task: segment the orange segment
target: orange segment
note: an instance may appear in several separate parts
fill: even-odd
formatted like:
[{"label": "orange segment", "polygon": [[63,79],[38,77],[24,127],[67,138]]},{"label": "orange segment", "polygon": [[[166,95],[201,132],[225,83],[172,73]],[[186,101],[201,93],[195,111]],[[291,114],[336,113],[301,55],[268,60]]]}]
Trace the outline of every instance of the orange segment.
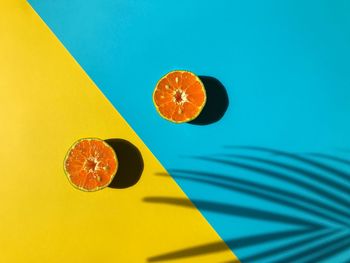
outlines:
[{"label": "orange segment", "polygon": [[184,86],[189,87],[197,81],[195,80],[197,79],[193,78],[193,74],[189,72],[183,72],[182,76],[183,80],[182,79]]},{"label": "orange segment", "polygon": [[167,79],[169,83],[172,88],[173,89],[177,89],[181,87],[182,79],[182,72],[180,71],[174,71],[167,74],[166,79]]},{"label": "orange segment", "polygon": [[204,86],[198,76],[191,72],[177,70],[168,73],[159,80],[153,94],[153,100],[156,108],[160,115],[164,118],[175,123],[179,123],[188,122],[196,118],[202,110],[206,102],[206,94]]},{"label": "orange segment", "polygon": [[113,179],[117,171],[118,165],[117,157],[112,147],[102,140],[91,138],[86,139],[82,139],[74,143],[68,152],[64,162],[64,169],[71,184],[77,188],[84,191],[96,191],[107,187]]}]

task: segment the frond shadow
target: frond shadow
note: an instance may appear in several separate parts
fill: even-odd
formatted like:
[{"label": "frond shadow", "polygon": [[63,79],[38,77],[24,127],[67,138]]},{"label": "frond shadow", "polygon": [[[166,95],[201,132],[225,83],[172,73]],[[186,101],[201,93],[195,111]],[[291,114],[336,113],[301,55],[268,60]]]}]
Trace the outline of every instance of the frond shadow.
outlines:
[{"label": "frond shadow", "polygon": [[350,236],[348,233],[342,235],[339,237],[333,238],[330,240],[327,239],[325,242],[317,242],[317,244],[312,246],[311,248],[307,248],[292,254],[277,261],[278,263],[291,262],[296,258],[305,260],[303,261],[312,263],[315,262],[319,262],[336,254],[344,250],[345,249],[349,248],[350,244]]},{"label": "frond shadow", "polygon": [[[323,218],[346,226],[350,226],[350,222],[346,218],[345,212],[314,199],[286,190],[271,186],[245,180],[222,175],[205,172],[199,172],[188,170],[169,170],[174,178],[198,182],[215,186],[235,192],[239,192],[284,205],[301,210],[308,213],[316,215]],[[335,214],[330,216],[329,212]]]},{"label": "frond shadow", "polygon": [[343,179],[348,182],[350,174],[346,173],[340,170],[328,165],[321,162],[320,162],[306,158],[300,155],[284,151],[266,148],[265,147],[247,146],[227,146],[227,148],[235,149],[246,149],[255,151],[259,151],[268,153],[273,154],[278,156],[282,156],[287,158],[295,160],[313,167],[318,168],[318,169],[329,173],[333,175]]},{"label": "frond shadow", "polygon": [[[294,225],[316,229],[322,228],[322,226],[316,223],[310,222],[306,220],[299,218],[291,216],[281,214],[260,209],[250,208],[237,205],[227,204],[223,203],[192,199],[191,201],[201,210],[210,211],[237,217],[256,219],[264,221],[273,222],[277,222]],[[161,197],[147,197],[143,199],[145,202],[156,203],[171,204],[173,205],[192,208],[192,204],[189,203],[187,199],[183,198]]]},{"label": "frond shadow", "polygon": [[[266,176],[275,178],[306,189],[317,194],[318,195],[326,197],[330,200],[336,204],[342,205],[345,209],[346,208],[350,207],[350,201],[347,199],[345,199],[338,195],[326,190],[318,185],[295,177],[288,174],[281,173],[274,170],[268,169],[255,165],[248,164],[235,161],[217,158],[209,157],[196,157],[199,159],[219,163],[230,166],[239,168],[261,174]],[[260,158],[251,157],[250,160],[259,160]]]},{"label": "frond shadow", "polygon": [[[254,245],[259,242],[263,242],[267,243],[272,242],[276,240],[282,240],[298,236],[304,236],[309,233],[309,230],[301,229],[302,230],[287,231],[283,231],[272,233],[254,235],[237,239],[231,239],[224,242],[229,246],[234,246],[237,248],[243,248],[248,247]],[[220,252],[226,249],[221,245],[223,243],[219,241],[207,244],[205,244],[167,253],[149,258],[147,262],[155,262],[164,261],[177,260],[183,258],[193,257],[206,254]],[[316,231],[315,229],[310,232]]]},{"label": "frond shadow", "polygon": [[[264,234],[250,235],[224,240],[228,247],[236,252],[243,248],[250,248],[255,246],[272,242],[271,246],[251,253],[240,258],[240,262],[271,262],[272,258],[278,257],[280,259],[272,262],[290,262],[297,258],[307,262],[316,262],[330,258],[349,249],[350,243],[349,227],[350,223],[350,197],[349,174],[327,163],[321,161],[325,159],[344,164],[350,164],[346,159],[325,154],[309,154],[313,159],[297,154],[260,147],[246,146],[231,146],[227,149],[257,151],[271,154],[268,159],[247,154],[243,155],[235,153],[223,154],[218,157],[206,156],[196,156],[192,158],[202,161],[233,168],[232,172],[220,173],[197,170],[175,169],[170,170],[171,176],[176,179],[201,184],[263,200],[299,211],[303,214],[310,215],[312,219],[295,214],[272,211],[260,207],[237,205],[232,202],[226,203],[197,199],[185,199],[160,196],[152,196],[144,198],[144,202],[156,204],[172,205],[185,208],[197,208],[202,212],[208,211],[234,217],[253,219],[262,222],[285,224],[293,227],[295,229],[284,231],[271,232]],[[224,249],[220,244],[222,242],[215,242],[169,252],[148,258],[148,262],[169,261],[219,252]],[[289,184],[294,185],[314,195],[306,195],[295,190],[275,186],[267,183],[248,180],[243,176],[237,175],[237,167],[243,174],[247,171]],[[287,161],[285,163],[282,159],[293,160],[293,164]],[[164,177],[169,174],[156,174]],[[344,184],[339,182],[344,180]],[[237,261],[227,261],[232,263]]]},{"label": "frond shadow", "polygon": [[[321,158],[326,159],[337,162],[347,165],[350,165],[350,161],[339,157],[326,154],[320,153],[309,153],[308,155],[315,157],[317,157]],[[350,179],[350,177],[348,174],[348,179]]]}]

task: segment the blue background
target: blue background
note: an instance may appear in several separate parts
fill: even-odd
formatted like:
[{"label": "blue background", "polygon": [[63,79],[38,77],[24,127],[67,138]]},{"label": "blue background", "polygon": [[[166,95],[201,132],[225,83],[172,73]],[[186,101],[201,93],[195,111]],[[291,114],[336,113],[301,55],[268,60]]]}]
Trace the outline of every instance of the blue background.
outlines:
[{"label": "blue background", "polygon": [[[265,213],[235,213],[241,208],[259,209],[326,225],[323,230],[342,229],[338,234],[349,233],[349,227],[293,207],[233,189],[237,184],[224,178],[238,179],[286,190],[336,208],[349,214],[349,181],[350,121],[350,1],[315,1],[290,1],[180,0],[175,1],[154,0],[136,1],[88,0],[84,1],[72,0],[30,0],[31,4],[87,73],[153,152],[220,235],[242,261],[250,256],[304,237],[295,235],[285,239],[274,239],[270,242],[256,242],[252,245],[238,245],[243,238],[304,228],[302,222],[287,221],[279,218],[265,220],[258,216]],[[153,105],[152,94],[155,84],[161,76],[174,69],[186,69],[201,75],[216,77],[225,86],[229,99],[229,107],[221,120],[209,125],[173,124],[159,117]],[[287,257],[288,254],[301,257],[311,253],[301,253],[313,246],[324,252],[335,240],[325,241],[319,246],[315,243],[289,250],[279,254],[272,254],[269,259]],[[290,178],[300,180],[296,183],[268,175],[275,172],[285,174]],[[349,257],[349,252],[341,250],[339,254],[329,252],[328,256]],[[159,199],[151,197],[145,202],[158,202],[171,203],[167,198]],[[350,220],[348,216],[333,211],[334,216],[344,221]],[[275,149],[294,154],[290,156],[269,151]],[[279,166],[266,160],[292,166],[298,170]],[[270,172],[248,168],[239,164],[247,164]],[[332,214],[326,207],[318,208],[327,214]],[[237,146],[264,147],[253,149],[242,148]],[[159,180],[168,180],[161,175],[143,175],[148,176],[159,176]],[[311,153],[328,154],[322,157]],[[298,203],[294,198],[290,197],[291,202]],[[220,179],[214,175],[225,175]],[[317,176],[308,177],[310,173]]]}]

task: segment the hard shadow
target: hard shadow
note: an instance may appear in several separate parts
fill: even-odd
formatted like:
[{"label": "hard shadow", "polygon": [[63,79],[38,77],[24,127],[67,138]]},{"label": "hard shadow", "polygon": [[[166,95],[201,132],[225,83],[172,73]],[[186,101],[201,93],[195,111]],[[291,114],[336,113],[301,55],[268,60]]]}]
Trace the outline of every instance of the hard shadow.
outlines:
[{"label": "hard shadow", "polygon": [[199,125],[206,125],[214,123],[220,120],[224,115],[227,109],[229,104],[229,100],[227,92],[223,84],[217,79],[213,77],[205,76],[199,76],[206,89],[207,99],[206,103],[202,111],[198,117],[190,122],[190,124]]},{"label": "hard shadow", "polygon": [[296,241],[289,243],[285,245],[279,246],[272,249],[269,249],[259,253],[246,257],[242,259],[241,258],[242,262],[255,262],[261,260],[262,260],[267,257],[273,256],[277,254],[280,254],[285,252],[292,251],[301,247],[312,244],[314,242],[330,236],[337,232],[335,231],[327,231],[325,232],[317,233],[317,234],[307,238],[299,239]]},{"label": "hard shadow", "polygon": [[109,186],[110,188],[121,189],[130,187],[136,184],[140,179],[143,171],[144,165],[142,156],[140,152],[133,144],[126,140],[122,139],[112,138],[114,139],[110,139],[104,140],[115,150],[118,160],[118,164],[119,164],[117,172],[113,180]]},{"label": "hard shadow", "polygon": [[329,257],[337,254],[350,246],[350,236],[347,232],[347,234],[341,236],[330,240],[326,240],[325,242],[318,243],[315,245],[302,250],[292,254],[277,261],[279,263],[289,262],[293,262],[296,258],[301,259],[306,259],[302,262],[320,262]]},{"label": "hard shadow", "polygon": [[[318,262],[322,262],[330,257],[338,254],[344,251],[349,250],[350,244],[350,235],[348,235],[336,241],[332,240],[326,248],[325,251],[321,252],[318,256],[314,257],[313,257],[308,261],[309,263]],[[320,248],[323,249],[323,248],[324,247]]]},{"label": "hard shadow", "polygon": [[[334,156],[325,154],[317,153],[310,153],[309,155],[311,156],[318,157],[326,159],[337,162],[347,165],[350,165],[350,161],[349,160]],[[350,179],[350,174],[349,177]]]},{"label": "hard shadow", "polygon": [[266,148],[265,147],[247,146],[227,146],[230,148],[245,149],[258,151],[270,153],[274,155],[277,155],[282,156],[288,158],[292,160],[298,161],[304,164],[311,165],[309,166],[314,167],[329,173],[342,179],[347,181],[348,180],[350,175],[347,173],[318,161],[312,160],[299,155],[284,151]]},{"label": "hard shadow", "polygon": [[170,170],[173,178],[185,180],[215,186],[234,192],[238,192],[261,199],[262,199],[293,208],[319,217],[345,226],[350,226],[350,223],[347,219],[339,218],[340,213],[336,213],[336,217],[329,212],[339,212],[334,210],[332,206],[324,205],[320,202],[291,192],[274,187],[252,182],[246,180],[238,179],[206,172],[201,172],[181,170]]},{"label": "hard shadow", "polygon": [[[242,194],[283,206],[289,209],[299,210],[303,214],[278,211],[272,210],[268,207],[243,206],[235,201],[222,203],[212,200],[205,200],[167,197],[163,196],[150,196],[143,199],[148,203],[168,205],[192,209],[196,207],[201,211],[207,211],[230,216],[257,220],[272,223],[292,225],[296,229],[280,232],[280,231],[263,234],[238,237],[224,241],[233,251],[258,245],[274,242],[271,246],[267,246],[263,249],[240,258],[241,262],[290,262],[297,258],[307,262],[318,262],[333,257],[347,249],[350,243],[349,228],[350,216],[347,186],[340,185],[333,177],[343,180],[347,174],[335,167],[321,161],[327,159],[344,163],[344,159],[331,157],[328,155],[312,154],[319,159],[311,159],[295,154],[266,148],[246,146],[248,147],[233,147],[234,148],[270,153],[269,158],[265,158],[247,154],[243,155],[232,153],[215,156],[197,156],[192,158],[206,162],[211,162],[227,167],[224,174],[209,171],[177,169],[169,169],[171,177],[215,187],[224,190]],[[222,251],[224,248],[215,242],[168,252],[148,258],[148,262],[167,261],[198,256]],[[266,183],[262,181],[257,182],[248,179],[246,174],[237,175],[237,168],[297,186],[303,190],[297,193],[290,188],[284,188]],[[170,176],[165,173],[157,173],[163,177]],[[282,156],[288,159],[285,163],[279,156]],[[270,260],[276,256],[280,261]],[[291,164],[288,160],[298,161]],[[304,195],[307,191],[311,195]],[[305,168],[304,164],[311,166]],[[278,156],[278,161],[273,159]],[[310,168],[315,168],[316,172]]]},{"label": "hard shadow", "polygon": [[[284,173],[278,172],[272,169],[267,169],[256,165],[252,165],[235,161],[222,159],[218,158],[204,157],[197,157],[200,159],[218,163],[247,170],[278,179],[295,185],[304,188],[317,194],[326,197],[336,203],[342,205],[347,208],[350,206],[349,200],[343,198],[339,195],[336,194],[332,191],[326,191],[324,188],[320,187],[316,184],[305,181],[289,175]],[[256,157],[251,157],[254,158]]]},{"label": "hard shadow", "polygon": [[[236,217],[248,218],[258,220],[270,222],[275,222],[288,224],[311,228],[322,228],[319,224],[311,222],[310,221],[295,217],[291,215],[287,215],[255,208],[251,208],[237,205],[215,202],[208,201],[202,200],[191,199],[195,206],[204,211],[209,211]],[[187,199],[183,198],[161,197],[148,197],[144,198],[144,202],[159,203],[168,204],[185,207],[193,208],[192,204]]]},{"label": "hard shadow", "polygon": [[[300,177],[303,177],[308,178],[315,181],[316,183],[321,184],[332,187],[333,189],[337,189],[340,192],[342,192],[346,194],[350,193],[350,189],[348,186],[341,183],[330,178],[328,178],[310,170],[299,167],[281,162],[279,162],[259,157],[253,157],[245,155],[233,154],[228,154],[224,156],[226,156],[230,157],[234,159],[239,159],[252,161],[264,164],[267,164],[274,167],[281,168],[289,172],[292,172]],[[349,205],[350,207],[350,202]]]},{"label": "hard shadow", "polygon": [[[279,262],[292,262],[292,259],[304,257],[327,247],[329,247],[330,242],[323,242],[319,245],[310,249],[299,251],[315,242],[318,242],[333,236],[340,231],[339,229],[313,228],[301,228],[301,229],[281,231],[244,237],[225,240],[225,243],[230,247],[237,249],[245,248],[250,246],[254,246],[258,244],[265,244],[272,242],[292,239],[293,238],[300,238],[296,241],[257,253],[245,258],[241,258],[241,262],[254,262],[278,255],[283,255],[284,252],[296,251],[292,257],[288,257],[288,260],[283,260]],[[176,260],[212,253],[216,253],[224,250],[220,242],[215,242],[169,252],[148,258],[148,262],[152,262]],[[149,202],[168,204],[190,208],[194,208],[187,199],[160,197],[150,197],[143,200]],[[199,209],[214,211],[217,209],[217,211],[227,213],[227,208],[223,209],[222,204],[218,203],[214,204],[205,201],[193,200],[193,201]],[[247,217],[247,210],[235,207],[234,210],[229,209],[231,214]],[[261,215],[266,216],[265,212],[254,210],[253,214],[248,213],[248,217],[252,216],[261,220]],[[340,240],[338,238],[335,245],[338,252],[342,251],[347,248],[338,246],[340,241],[345,242],[345,237]],[[276,219],[281,222],[287,222],[282,218],[273,216],[273,220]],[[333,256],[336,251],[332,250],[334,253],[328,252],[326,256]],[[238,260],[228,262],[239,262]]]},{"label": "hard shadow", "polygon": [[[238,186],[242,186],[247,188],[251,188],[255,194],[259,192],[267,192],[281,199],[286,199],[294,201],[294,205],[299,204],[305,204],[309,206],[314,207],[318,211],[326,211],[327,214],[333,213],[336,217],[332,217],[335,221],[339,223],[346,222],[349,227],[348,217],[350,217],[350,213],[344,213],[344,210],[339,209],[333,206],[313,198],[308,197],[304,195],[290,191],[287,189],[283,189],[269,185],[259,183],[235,177],[228,175],[223,175],[216,173],[188,170],[174,169],[169,171],[174,178],[178,177],[178,174],[186,174],[186,179],[190,179],[188,175],[192,176],[203,177],[210,179],[215,180],[215,183],[222,181],[226,183],[225,187]],[[346,217],[346,221],[336,220],[343,217]],[[271,176],[274,177],[275,173]],[[330,218],[329,216],[324,218]]]},{"label": "hard shadow", "polygon": [[[311,232],[307,230],[303,229],[301,230],[297,230],[281,231],[273,233],[261,234],[245,237],[227,240],[225,243],[229,246],[233,246],[236,248],[243,248],[251,246],[256,244],[260,242],[263,243],[275,242],[277,240],[283,240],[295,237],[307,235]],[[187,258],[216,252],[215,253],[223,251],[228,249],[223,246],[221,241],[201,245],[170,252],[148,258],[148,262],[152,262],[165,261],[175,260],[183,258]]]},{"label": "hard shadow", "polygon": [[[294,173],[297,174],[307,177],[316,182],[319,183],[329,186],[333,187],[345,193],[349,193],[350,191],[350,187],[330,178],[323,176],[316,172],[311,171],[311,170],[299,167],[281,162],[270,160],[265,158],[246,156],[247,155],[231,154],[226,155],[226,156],[238,159],[250,160],[274,166]],[[317,162],[312,162],[315,163]]]}]

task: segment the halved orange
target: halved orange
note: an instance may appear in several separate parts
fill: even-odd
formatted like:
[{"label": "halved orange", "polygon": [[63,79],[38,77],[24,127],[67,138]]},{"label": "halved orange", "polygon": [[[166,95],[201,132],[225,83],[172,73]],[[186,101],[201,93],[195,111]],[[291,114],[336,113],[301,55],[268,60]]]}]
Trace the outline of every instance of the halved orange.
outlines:
[{"label": "halved orange", "polygon": [[177,123],[189,122],[197,117],[202,110],[206,102],[206,92],[203,84],[199,77],[192,72],[180,70],[176,70],[168,73],[159,80],[155,88],[153,95],[153,100],[157,110],[162,117],[172,122]]},{"label": "halved orange", "polygon": [[86,138],[79,140],[72,145],[67,154],[64,161],[64,169],[70,183],[75,187],[81,190],[90,192],[99,190],[105,188],[111,183],[118,169],[118,160],[115,152],[112,147],[108,145],[105,141],[95,138]]}]

